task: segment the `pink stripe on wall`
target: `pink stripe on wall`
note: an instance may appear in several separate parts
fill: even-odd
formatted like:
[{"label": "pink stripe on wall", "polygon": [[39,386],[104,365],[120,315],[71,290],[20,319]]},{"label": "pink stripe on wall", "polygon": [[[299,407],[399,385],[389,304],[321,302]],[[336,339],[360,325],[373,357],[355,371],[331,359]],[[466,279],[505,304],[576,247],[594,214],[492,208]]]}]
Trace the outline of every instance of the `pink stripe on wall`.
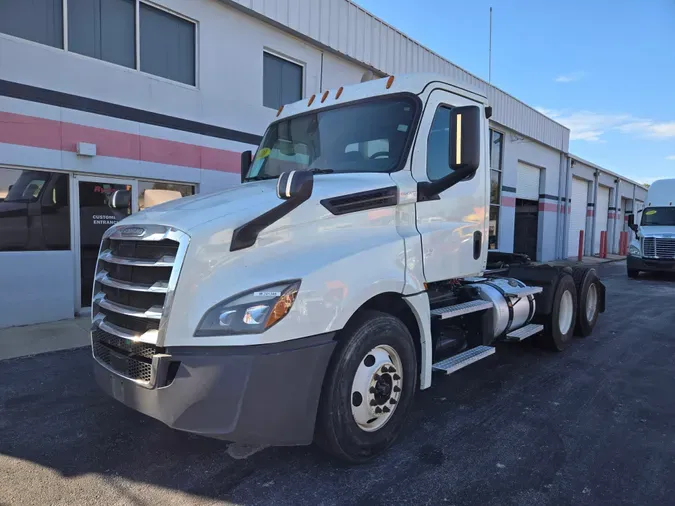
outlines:
[{"label": "pink stripe on wall", "polygon": [[558,206],[556,203],[540,202],[539,201],[538,209],[539,211],[548,212],[557,212]]},{"label": "pink stripe on wall", "polygon": [[127,159],[236,173],[240,170],[240,154],[232,151],[214,148],[105,129],[4,112],[0,112],[0,143],[4,143],[71,152],[76,152],[78,142],[96,143],[97,155]]},{"label": "pink stripe on wall", "polygon": [[61,122],[6,112],[0,112],[0,142],[33,147],[38,147],[57,150],[61,149]]},{"label": "pink stripe on wall", "polygon": [[511,207],[515,207],[516,201],[516,197],[502,196],[501,200],[501,204],[502,206]]},{"label": "pink stripe on wall", "polygon": [[585,216],[589,217],[592,217],[594,214],[594,210],[592,208],[588,208],[590,209],[587,209],[587,215]]}]

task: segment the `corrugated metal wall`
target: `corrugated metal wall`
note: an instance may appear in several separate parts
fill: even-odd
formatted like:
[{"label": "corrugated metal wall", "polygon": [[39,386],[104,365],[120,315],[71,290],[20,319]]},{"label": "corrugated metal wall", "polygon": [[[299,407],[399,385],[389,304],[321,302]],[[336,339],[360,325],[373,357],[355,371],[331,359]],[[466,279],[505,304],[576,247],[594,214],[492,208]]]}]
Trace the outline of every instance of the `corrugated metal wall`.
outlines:
[{"label": "corrugated metal wall", "polygon": [[424,47],[348,0],[219,0],[271,21],[299,36],[311,39],[330,49],[371,67],[387,75],[417,72],[437,72],[474,86],[486,92],[494,111],[493,121],[524,135],[564,152],[568,152],[569,142],[569,130],[520,101],[460,68]]}]

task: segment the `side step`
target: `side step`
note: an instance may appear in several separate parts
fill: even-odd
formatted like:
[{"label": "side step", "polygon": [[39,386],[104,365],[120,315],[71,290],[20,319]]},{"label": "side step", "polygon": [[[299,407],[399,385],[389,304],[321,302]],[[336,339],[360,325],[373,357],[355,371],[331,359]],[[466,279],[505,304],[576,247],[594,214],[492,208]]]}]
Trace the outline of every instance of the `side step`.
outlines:
[{"label": "side step", "polygon": [[544,329],[544,326],[540,324],[529,324],[507,334],[505,341],[521,341],[527,338],[540,332]]},{"label": "side step", "polygon": [[527,296],[539,294],[543,291],[543,288],[538,286],[527,286],[523,287],[512,287],[504,291],[505,295],[514,297],[518,297],[522,298]]},{"label": "side step", "polygon": [[490,346],[478,346],[446,359],[432,365],[433,370],[445,372],[446,374],[450,374],[477,361],[487,357],[495,353],[495,348]]},{"label": "side step", "polygon": [[484,300],[474,300],[471,301],[435,309],[431,310],[431,315],[443,319],[451,318],[483,310],[490,309],[493,307],[492,303]]}]

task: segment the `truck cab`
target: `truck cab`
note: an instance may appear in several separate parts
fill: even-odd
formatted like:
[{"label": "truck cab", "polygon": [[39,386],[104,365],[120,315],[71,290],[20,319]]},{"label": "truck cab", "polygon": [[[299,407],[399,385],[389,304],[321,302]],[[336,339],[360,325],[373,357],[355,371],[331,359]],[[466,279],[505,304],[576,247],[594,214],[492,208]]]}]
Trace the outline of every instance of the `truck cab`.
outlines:
[{"label": "truck cab", "polygon": [[568,270],[545,266],[516,265],[488,272],[489,167],[488,120],[492,112],[483,93],[442,76],[419,74],[384,78],[331,90],[280,108],[255,153],[242,153],[241,185],[219,193],[189,197],[135,213],[106,231],[99,251],[92,305],[92,342],[95,376],[102,389],[120,401],[179,430],[247,444],[288,445],[316,443],[331,454],[348,462],[362,462],[384,451],[399,435],[417,390],[432,387],[432,374],[448,374],[495,353],[495,342],[533,338],[558,352],[568,347],[574,334],[589,335],[604,307],[604,287],[593,269]]},{"label": "truck cab", "polygon": [[641,272],[675,272],[675,205],[675,179],[664,179],[656,181],[649,187],[646,202],[645,208],[629,216],[629,226],[634,233],[632,240],[629,246],[629,254],[627,260],[627,272],[629,277],[637,278]]}]

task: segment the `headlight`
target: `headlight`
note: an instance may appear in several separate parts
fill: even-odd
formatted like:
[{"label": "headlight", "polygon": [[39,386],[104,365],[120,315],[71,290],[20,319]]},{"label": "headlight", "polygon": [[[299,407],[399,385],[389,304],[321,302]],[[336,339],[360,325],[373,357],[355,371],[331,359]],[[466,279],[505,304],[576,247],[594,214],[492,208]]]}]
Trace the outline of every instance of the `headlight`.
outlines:
[{"label": "headlight", "polygon": [[633,256],[640,256],[640,250],[637,246],[631,245],[629,247],[629,254]]},{"label": "headlight", "polygon": [[200,322],[194,335],[198,337],[244,334],[258,334],[273,326],[288,314],[296,298],[300,285],[300,281],[292,281],[273,285],[268,285],[245,292],[225,300],[208,310]]}]

